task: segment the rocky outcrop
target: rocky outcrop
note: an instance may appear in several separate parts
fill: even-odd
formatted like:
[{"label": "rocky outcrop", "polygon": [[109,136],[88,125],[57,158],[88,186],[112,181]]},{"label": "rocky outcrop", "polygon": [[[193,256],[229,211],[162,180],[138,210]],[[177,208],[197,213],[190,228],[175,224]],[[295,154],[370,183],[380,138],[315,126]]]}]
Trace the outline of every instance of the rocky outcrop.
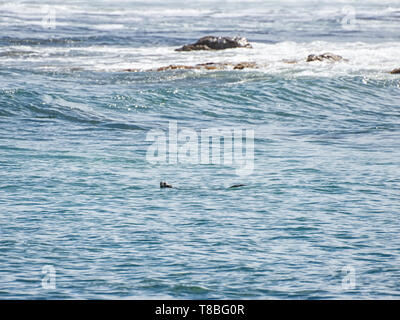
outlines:
[{"label": "rocky outcrop", "polygon": [[236,70],[241,70],[247,68],[259,68],[259,66],[254,62],[241,62],[243,63],[239,63],[235,65],[233,69]]},{"label": "rocky outcrop", "polygon": [[193,66],[179,65],[168,65],[170,66],[162,67],[155,70],[157,71],[164,71],[182,69],[187,69],[210,70],[241,70],[249,68],[260,68],[261,66],[254,62],[248,62],[234,63],[226,62],[218,63],[211,62],[207,63],[197,64]]},{"label": "rocky outcrop", "polygon": [[400,74],[400,68],[398,68],[393,70],[389,73],[394,74]]},{"label": "rocky outcrop", "polygon": [[[133,72],[151,72],[158,71],[156,72],[175,70],[191,70],[195,69],[202,70],[232,70],[255,69],[263,68],[268,65],[264,63],[261,64],[256,62],[241,62],[237,63],[229,62],[221,62],[217,63],[213,62],[207,62],[209,63],[204,63],[192,65],[177,65],[173,64],[166,66],[160,67],[156,69],[144,70],[146,69],[125,69],[122,71]],[[306,62],[319,61],[327,61],[331,62],[344,61],[349,61],[338,55],[331,53],[323,53],[325,54],[316,55],[312,54],[307,57]],[[282,62],[288,64],[295,64],[304,61],[304,60],[283,59]],[[400,69],[396,69],[391,72],[393,74],[400,74]]]},{"label": "rocky outcrop", "polygon": [[157,72],[164,71],[172,70],[185,69],[192,69],[196,68],[194,66],[176,65],[168,65],[168,66],[157,68],[156,70],[150,69],[152,70],[145,70],[148,71],[159,71]]},{"label": "rocky outcrop", "polygon": [[342,56],[331,53],[323,53],[325,54],[316,55],[312,54],[308,56],[306,61],[308,62],[319,61],[329,61],[333,62],[342,61],[347,61],[345,58],[344,60]]},{"label": "rocky outcrop", "polygon": [[[331,53],[323,53],[325,54],[320,54],[318,55],[312,54],[307,57],[305,61],[307,62],[320,61],[328,61],[332,62],[343,61],[348,61],[348,60],[343,58],[342,56]],[[288,59],[283,59],[281,60],[283,63],[290,64],[296,64],[303,61],[304,60]]]},{"label": "rocky outcrop", "polygon": [[124,69],[121,71],[128,72],[138,72],[142,71],[142,70],[135,68],[126,68],[128,69]]},{"label": "rocky outcrop", "polygon": [[195,69],[200,70],[241,70],[250,68],[251,69],[260,68],[266,65],[260,65],[254,62],[243,62],[237,63],[225,62],[217,63],[211,62],[206,63],[198,64],[190,66],[186,65],[176,65],[172,64],[167,66],[159,67],[161,68],[147,70],[133,69],[130,68],[121,70],[127,72],[141,72],[139,71],[148,72],[152,72],[156,71],[158,72],[174,70],[191,70]]},{"label": "rocky outcrop", "polygon": [[316,55],[312,54],[308,56],[306,61],[308,62],[317,61],[323,61],[325,60],[333,62],[344,60],[342,56],[331,53],[323,53],[325,54]]},{"label": "rocky outcrop", "polygon": [[252,48],[251,44],[250,44],[246,38],[242,37],[225,37],[205,36],[193,44],[185,45],[182,47],[175,50],[176,51],[185,51],[208,50],[221,50],[233,48]]}]

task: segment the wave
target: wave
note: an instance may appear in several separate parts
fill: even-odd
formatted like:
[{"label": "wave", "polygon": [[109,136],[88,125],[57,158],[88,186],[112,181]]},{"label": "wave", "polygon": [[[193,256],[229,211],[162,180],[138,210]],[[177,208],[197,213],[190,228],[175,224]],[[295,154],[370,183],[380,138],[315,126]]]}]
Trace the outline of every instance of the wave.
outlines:
[{"label": "wave", "polygon": [[17,117],[23,119],[28,119],[55,120],[86,125],[100,129],[137,130],[141,131],[147,129],[146,125],[129,122],[121,115],[118,118],[118,112],[110,113],[97,102],[80,101],[76,101],[65,94],[48,94],[43,92],[23,89],[3,90],[0,90],[0,117]]},{"label": "wave", "polygon": [[[301,27],[299,33],[309,31],[303,26],[317,22],[315,28],[327,31],[340,25],[340,21],[349,14],[348,9],[354,10],[355,18],[364,30],[374,29],[383,27],[394,32],[399,30],[398,20],[400,13],[400,9],[396,0],[367,0],[357,4],[354,0],[336,1],[314,1],[310,0],[296,1],[291,0],[269,1],[252,0],[226,1],[221,4],[211,1],[198,1],[191,3],[184,1],[154,1],[150,3],[143,1],[116,2],[111,0],[86,2],[68,0],[62,1],[52,1],[51,6],[44,2],[34,3],[28,1],[0,3],[0,25],[4,30],[15,31],[15,27],[39,27],[36,31],[40,31],[43,18],[51,8],[56,15],[57,29],[71,33],[75,30],[108,31],[127,29],[134,32],[141,28],[146,31],[150,29],[164,32],[166,26],[176,33],[187,29],[191,31],[200,29],[215,27],[224,30],[229,26],[228,19],[235,19],[235,29],[255,32],[259,27],[264,31],[272,31],[278,32],[288,27]],[[41,32],[48,37],[48,32]],[[317,23],[321,21],[330,23]],[[152,21],[156,22],[153,26]]]},{"label": "wave", "polygon": [[[95,73],[67,74],[53,74],[51,78],[46,73],[30,76],[29,74],[14,76],[18,81],[15,85],[20,88],[20,81],[36,79],[29,88],[9,89],[0,89],[0,118],[32,119],[76,124],[82,130],[120,130],[143,131],[159,126],[153,119],[161,116],[172,119],[179,118],[181,123],[190,125],[201,113],[201,119],[213,121],[214,125],[227,119],[242,125],[258,124],[260,119],[278,119],[283,122],[299,119],[314,123],[316,129],[320,127],[320,117],[324,118],[334,113],[337,120],[353,118],[360,122],[358,128],[364,125],[360,119],[367,119],[366,123],[382,127],[382,123],[376,119],[390,117],[391,121],[386,121],[387,130],[393,127],[390,123],[398,118],[397,104],[400,79],[383,80],[360,77],[300,77],[273,75],[262,71],[238,72],[223,71],[213,72],[189,72],[130,73],[101,73],[96,77]],[[362,97],[362,108],[355,102],[354,97]],[[333,128],[323,128],[329,132]]]},{"label": "wave", "polygon": [[0,51],[0,57],[19,57],[28,56],[37,53],[34,51],[16,50],[7,50],[3,51]]}]

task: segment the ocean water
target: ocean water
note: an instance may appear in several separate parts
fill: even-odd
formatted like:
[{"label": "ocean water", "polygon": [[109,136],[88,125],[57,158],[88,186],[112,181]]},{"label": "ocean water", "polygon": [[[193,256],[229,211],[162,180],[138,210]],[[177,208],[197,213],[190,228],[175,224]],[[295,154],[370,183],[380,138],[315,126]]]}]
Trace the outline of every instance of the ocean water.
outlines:
[{"label": "ocean water", "polygon": [[[394,299],[400,299],[400,76],[387,73],[400,66],[400,6],[398,1],[255,1],[105,1],[0,1],[0,299]],[[171,123],[200,133],[202,129],[216,128],[241,129],[254,132],[254,170],[240,176],[232,165],[213,163],[151,163],[147,156],[152,142],[145,140],[153,129],[167,133]],[[209,34],[248,37],[254,49],[233,49],[216,52],[174,52],[175,48]],[[198,63],[255,61],[265,66],[260,69],[230,70],[190,70],[123,72],[127,68],[151,69],[172,64],[193,65]],[[308,54],[331,52],[344,56],[349,61],[305,63]],[[160,180],[169,182],[175,189],[159,189]],[[300,60],[297,64],[282,63],[283,58]],[[245,183],[243,188],[229,189],[230,184]]]}]

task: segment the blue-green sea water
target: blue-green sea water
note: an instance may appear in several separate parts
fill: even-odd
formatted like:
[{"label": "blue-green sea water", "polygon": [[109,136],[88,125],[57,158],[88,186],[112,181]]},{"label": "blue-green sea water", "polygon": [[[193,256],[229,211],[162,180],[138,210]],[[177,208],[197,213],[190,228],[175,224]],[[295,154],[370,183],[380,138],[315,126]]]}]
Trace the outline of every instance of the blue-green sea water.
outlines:
[{"label": "blue-green sea water", "polygon": [[[0,299],[298,299],[400,299],[400,77],[388,72],[400,66],[400,10],[399,1],[255,1],[103,1],[0,1]],[[242,128],[254,131],[254,171],[247,176],[238,176],[232,166],[216,164],[150,163],[146,156],[151,142],[145,140],[151,129],[167,132],[170,121],[176,121],[179,128],[200,129],[215,128]],[[247,37],[254,48],[206,52],[174,52],[175,48],[209,34]],[[188,70],[124,72],[126,68],[152,69],[171,64],[193,65],[198,63],[255,61],[266,65],[261,69],[229,70]],[[349,61],[305,63],[307,55],[333,51]],[[54,287],[46,286],[48,265],[55,272]],[[169,182],[175,189],[159,189],[160,180]],[[285,64],[282,59],[297,59],[297,64]],[[227,188],[237,182],[247,186],[234,189]]]}]

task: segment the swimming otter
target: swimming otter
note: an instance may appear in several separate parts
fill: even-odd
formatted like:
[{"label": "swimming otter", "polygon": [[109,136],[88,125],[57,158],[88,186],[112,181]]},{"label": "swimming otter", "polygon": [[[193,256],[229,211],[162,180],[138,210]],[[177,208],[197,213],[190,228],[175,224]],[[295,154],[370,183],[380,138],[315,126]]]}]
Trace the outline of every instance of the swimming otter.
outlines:
[{"label": "swimming otter", "polygon": [[228,188],[237,188],[242,187],[247,185],[244,184],[235,184],[237,185],[233,185]]},{"label": "swimming otter", "polygon": [[172,185],[170,185],[165,182],[160,182],[160,188],[173,188]]},{"label": "swimming otter", "polygon": [[[160,188],[174,188],[173,186],[168,184],[164,181],[161,181],[160,184]],[[242,187],[247,185],[244,184],[237,184],[230,186],[229,189],[233,188],[237,188]]]},{"label": "swimming otter", "polygon": [[224,37],[208,36],[203,37],[193,44],[185,45],[180,48],[174,50],[177,51],[183,51],[206,50],[221,50],[233,48],[252,48],[251,44],[250,44],[246,38],[242,37]]}]

